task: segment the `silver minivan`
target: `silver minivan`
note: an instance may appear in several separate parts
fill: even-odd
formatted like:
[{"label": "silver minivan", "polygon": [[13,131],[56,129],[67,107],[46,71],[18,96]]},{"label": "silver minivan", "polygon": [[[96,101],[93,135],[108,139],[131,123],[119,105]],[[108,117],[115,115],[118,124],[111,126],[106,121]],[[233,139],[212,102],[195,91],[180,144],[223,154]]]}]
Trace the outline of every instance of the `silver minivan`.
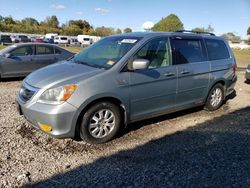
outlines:
[{"label": "silver minivan", "polygon": [[203,105],[208,110],[216,110],[221,106],[227,95],[233,92],[237,77],[235,73],[236,69],[236,63],[232,51],[223,38],[215,36],[211,33],[195,33],[183,31],[169,33],[145,32],[116,35],[104,38],[76,55],[72,59],[48,66],[32,73],[23,81],[22,86],[17,96],[17,100],[19,111],[33,126],[57,138],[80,138],[91,143],[103,143],[112,139],[125,124],[193,107]]}]

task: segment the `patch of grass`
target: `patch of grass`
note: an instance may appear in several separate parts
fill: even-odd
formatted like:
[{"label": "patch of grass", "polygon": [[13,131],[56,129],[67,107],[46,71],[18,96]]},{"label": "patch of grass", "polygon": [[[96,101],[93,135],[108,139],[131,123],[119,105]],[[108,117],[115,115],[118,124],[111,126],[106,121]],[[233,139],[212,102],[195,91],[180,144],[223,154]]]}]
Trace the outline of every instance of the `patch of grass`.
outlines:
[{"label": "patch of grass", "polygon": [[0,45],[0,50],[5,48],[7,46]]},{"label": "patch of grass", "polygon": [[250,50],[238,50],[234,49],[233,51],[236,59],[237,65],[238,67],[242,67],[243,68],[247,67],[248,64],[250,64]]},{"label": "patch of grass", "polygon": [[85,48],[81,47],[74,47],[70,46],[68,47],[62,47],[65,49],[74,53],[77,53],[83,50]]}]

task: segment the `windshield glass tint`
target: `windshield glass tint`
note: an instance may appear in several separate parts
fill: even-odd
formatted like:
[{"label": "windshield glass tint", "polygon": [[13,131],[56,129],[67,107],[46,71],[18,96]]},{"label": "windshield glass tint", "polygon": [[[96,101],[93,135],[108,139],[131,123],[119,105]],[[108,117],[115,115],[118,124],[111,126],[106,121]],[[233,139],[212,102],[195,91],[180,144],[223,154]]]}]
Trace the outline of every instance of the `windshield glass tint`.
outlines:
[{"label": "windshield glass tint", "polygon": [[87,48],[78,54],[73,59],[75,63],[79,63],[86,64],[90,66],[103,68],[107,69],[114,65],[116,63],[140,40],[140,38],[134,37],[120,37],[116,36],[114,37],[109,37],[102,40],[94,44],[88,48]]}]

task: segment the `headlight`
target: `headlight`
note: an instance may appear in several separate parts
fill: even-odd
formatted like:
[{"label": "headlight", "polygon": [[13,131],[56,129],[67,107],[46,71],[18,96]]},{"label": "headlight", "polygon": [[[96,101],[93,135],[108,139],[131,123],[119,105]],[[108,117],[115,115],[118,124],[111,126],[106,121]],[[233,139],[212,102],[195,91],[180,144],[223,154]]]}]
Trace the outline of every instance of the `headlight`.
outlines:
[{"label": "headlight", "polygon": [[75,90],[76,90],[77,86],[73,84],[73,85],[60,86],[60,87],[49,89],[44,92],[40,97],[38,101],[38,102],[42,103],[51,104],[60,104],[66,101],[71,97]]}]

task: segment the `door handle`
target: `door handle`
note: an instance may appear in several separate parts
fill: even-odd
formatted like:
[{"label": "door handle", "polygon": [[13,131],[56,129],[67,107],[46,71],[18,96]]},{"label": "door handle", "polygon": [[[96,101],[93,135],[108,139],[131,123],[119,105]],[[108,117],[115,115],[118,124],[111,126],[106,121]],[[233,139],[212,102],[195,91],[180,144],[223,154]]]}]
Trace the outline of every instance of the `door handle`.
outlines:
[{"label": "door handle", "polygon": [[168,72],[163,75],[167,77],[168,77],[176,75],[172,72]]},{"label": "door handle", "polygon": [[187,74],[191,73],[187,70],[183,70],[182,72],[181,70],[181,74]]}]

